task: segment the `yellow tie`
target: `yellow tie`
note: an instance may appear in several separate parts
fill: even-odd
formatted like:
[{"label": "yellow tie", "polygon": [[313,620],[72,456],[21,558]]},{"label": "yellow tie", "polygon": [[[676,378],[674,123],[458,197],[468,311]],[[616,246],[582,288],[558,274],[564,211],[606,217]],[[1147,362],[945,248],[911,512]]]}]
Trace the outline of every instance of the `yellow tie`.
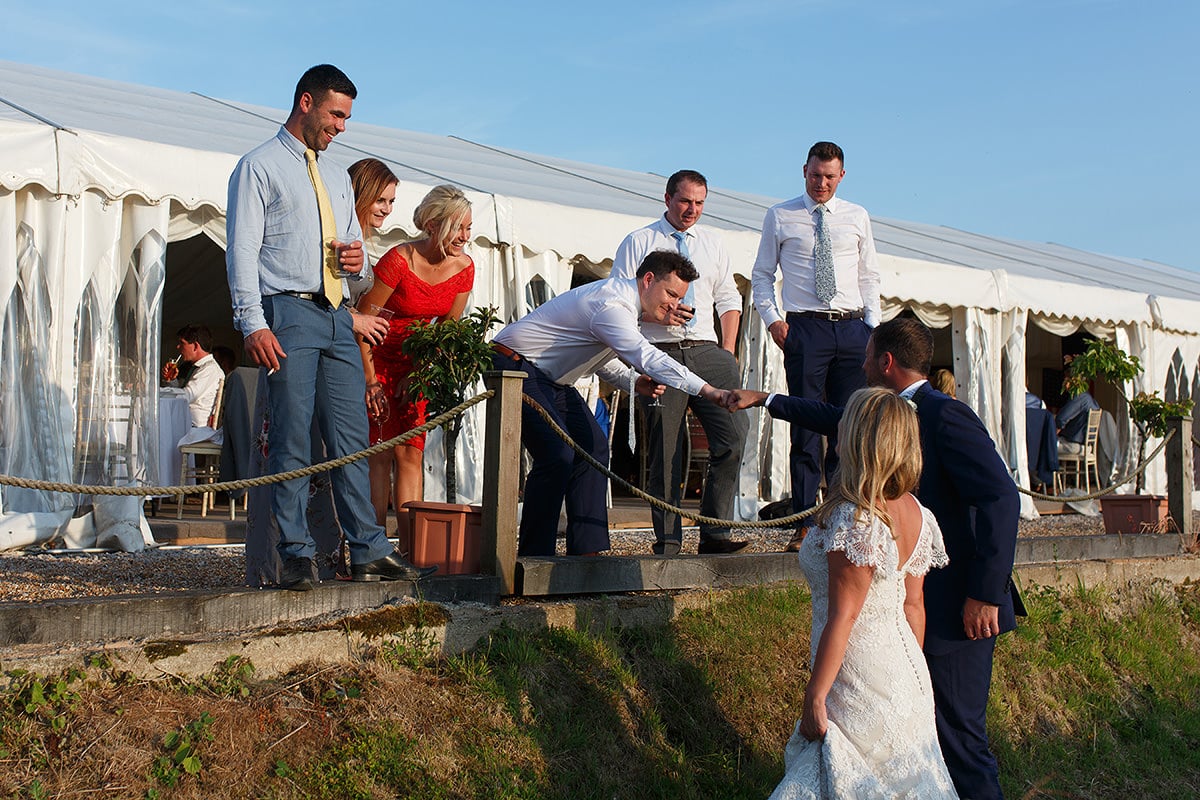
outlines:
[{"label": "yellow tie", "polygon": [[320,215],[321,239],[322,243],[323,285],[325,295],[335,309],[339,307],[343,298],[341,279],[337,274],[341,271],[338,259],[338,253],[329,245],[337,236],[337,227],[329,197],[317,167],[316,154],[312,149],[306,149],[305,153],[309,176],[314,188]]}]

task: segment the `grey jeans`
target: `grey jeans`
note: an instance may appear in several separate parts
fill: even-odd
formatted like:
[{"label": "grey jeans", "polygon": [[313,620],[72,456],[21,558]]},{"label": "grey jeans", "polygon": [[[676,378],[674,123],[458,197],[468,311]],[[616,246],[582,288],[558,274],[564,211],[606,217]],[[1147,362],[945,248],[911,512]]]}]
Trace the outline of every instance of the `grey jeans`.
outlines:
[{"label": "grey jeans", "polygon": [[[685,411],[690,407],[706,433],[710,455],[700,509],[702,515],[728,520],[732,516],[740,466],[748,430],[748,414],[731,413],[707,400],[668,387],[661,398],[661,406],[653,406],[646,397],[638,398],[647,423],[646,441],[648,469],[646,491],[676,506],[680,503],[687,466],[684,462],[687,440]],[[657,343],[657,347],[717,388],[734,389],[740,386],[738,364],[732,355],[711,342],[695,342],[683,347],[672,343]],[[675,514],[652,507],[652,517],[657,541],[680,542],[682,537],[680,518]],[[729,539],[729,528],[702,524],[700,530],[701,541]]]}]

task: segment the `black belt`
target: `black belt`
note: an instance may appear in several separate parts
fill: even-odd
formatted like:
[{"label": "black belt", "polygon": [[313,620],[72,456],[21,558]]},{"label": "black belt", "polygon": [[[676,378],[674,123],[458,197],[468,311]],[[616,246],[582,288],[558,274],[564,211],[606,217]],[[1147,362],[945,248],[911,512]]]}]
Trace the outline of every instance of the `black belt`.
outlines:
[{"label": "black belt", "polygon": [[715,342],[704,340],[691,340],[686,339],[682,340],[677,340],[652,343],[660,349],[666,350],[671,349],[682,350],[704,345],[715,345]]},{"label": "black belt", "polygon": [[324,308],[333,306],[326,296],[321,292],[282,291],[277,293],[277,295],[284,295],[312,302]]},{"label": "black belt", "polygon": [[842,321],[864,319],[865,315],[862,309],[850,311],[820,310],[798,311],[788,312],[789,317],[793,316],[803,318],[819,319],[829,321]]},{"label": "black belt", "polygon": [[525,360],[520,354],[508,347],[498,342],[492,342],[491,346],[494,351],[504,356],[509,358],[515,362],[519,363]]}]

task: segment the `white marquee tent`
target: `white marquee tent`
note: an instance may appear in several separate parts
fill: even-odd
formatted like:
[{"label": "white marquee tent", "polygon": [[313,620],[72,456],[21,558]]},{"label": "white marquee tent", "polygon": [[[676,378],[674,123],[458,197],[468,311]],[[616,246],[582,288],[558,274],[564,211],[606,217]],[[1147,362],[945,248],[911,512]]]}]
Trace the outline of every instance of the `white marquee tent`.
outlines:
[{"label": "white marquee tent", "polygon": [[[0,372],[0,473],[65,481],[171,483],[147,455],[155,449],[157,377],[163,333],[190,319],[163,321],[164,298],[183,295],[193,308],[229,309],[220,256],[205,240],[223,248],[227,179],[240,155],[274,134],[287,112],[0,61]],[[874,218],[886,317],[910,309],[934,329],[949,329],[947,363],[953,363],[962,398],[979,412],[1018,481],[1028,486],[1023,419],[1025,381],[1041,367],[1062,366],[1056,338],[1082,329],[1112,339],[1141,359],[1147,371],[1139,388],[1192,397],[1200,352],[1200,274],[1156,263],[1108,257],[1054,245],[1005,240],[943,227]],[[582,279],[604,276],[622,237],[662,212],[663,177],[505,150],[461,139],[382,128],[355,119],[327,155],[345,165],[369,155],[381,158],[401,177],[396,207],[379,245],[386,247],[413,234],[406,214],[432,185],[449,181],[466,189],[473,203],[477,280],[473,305],[497,305],[504,320],[526,314],[538,292],[560,293]],[[89,500],[6,487],[0,493],[0,549],[45,540],[63,528]],[[703,223],[720,230],[741,277],[748,279],[764,210],[777,200],[712,187]],[[748,517],[785,485],[787,435],[760,414],[744,464],[740,514]],[[743,324],[741,348],[745,385],[782,389],[782,365],[752,310]],[[465,495],[479,495],[477,467],[470,461],[461,470]],[[129,398],[125,415],[141,424],[114,425],[113,396]],[[477,447],[478,426],[469,423],[461,452]],[[1149,489],[1163,489],[1159,467],[1149,475]]]}]

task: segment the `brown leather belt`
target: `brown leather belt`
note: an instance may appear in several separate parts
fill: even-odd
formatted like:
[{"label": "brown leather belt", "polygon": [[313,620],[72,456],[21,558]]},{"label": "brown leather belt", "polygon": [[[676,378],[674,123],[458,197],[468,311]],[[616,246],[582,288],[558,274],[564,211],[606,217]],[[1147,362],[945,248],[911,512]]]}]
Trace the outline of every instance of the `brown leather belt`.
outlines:
[{"label": "brown leather belt", "polygon": [[829,321],[843,321],[860,319],[864,319],[865,314],[862,309],[850,311],[818,310],[788,312],[788,316],[794,316],[804,318],[819,319]]},{"label": "brown leather belt", "polygon": [[494,351],[513,360],[514,362],[519,363],[525,360],[520,354],[508,347],[498,342],[492,342],[491,346]]}]

